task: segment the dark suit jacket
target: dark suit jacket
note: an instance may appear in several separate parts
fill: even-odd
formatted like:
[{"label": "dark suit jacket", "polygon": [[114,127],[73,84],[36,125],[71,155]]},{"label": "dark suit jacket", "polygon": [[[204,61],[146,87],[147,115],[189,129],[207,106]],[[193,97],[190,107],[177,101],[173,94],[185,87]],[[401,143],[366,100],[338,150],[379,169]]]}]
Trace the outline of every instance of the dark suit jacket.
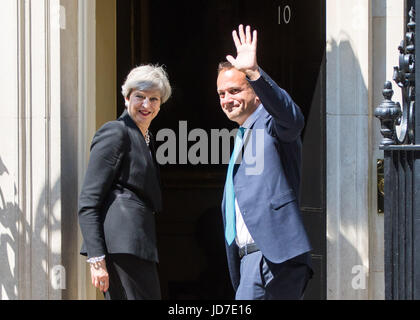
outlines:
[{"label": "dark suit jacket", "polygon": [[[287,93],[276,84],[264,71],[260,69],[262,75],[258,80],[249,82],[265,107],[251,128],[251,133],[244,143],[244,158],[234,173],[234,185],[235,195],[245,223],[251,235],[266,259],[277,264],[293,258],[310,266],[310,254],[311,246],[302,222],[298,201],[299,197],[301,157],[301,144],[300,133],[304,126],[304,118],[299,108]],[[238,249],[235,240],[229,247],[226,242],[228,262],[232,282],[236,291],[239,284],[240,274],[239,270],[240,262],[238,255]],[[251,148],[258,166],[263,166],[263,170],[257,174],[250,174],[249,170],[253,165],[246,161],[247,148]],[[223,219],[225,223],[225,194],[222,203]]]},{"label": "dark suit jacket", "polygon": [[158,257],[156,245],[155,213],[162,211],[160,178],[158,165],[156,161],[153,143],[153,137],[151,137],[151,148],[149,149],[141,132],[126,111],[125,111],[118,120],[106,123],[96,133],[92,142],[89,162],[79,201],[79,222],[84,241],[80,254],[86,255],[90,258],[112,253],[126,253],[135,255],[143,259],[158,262]]}]

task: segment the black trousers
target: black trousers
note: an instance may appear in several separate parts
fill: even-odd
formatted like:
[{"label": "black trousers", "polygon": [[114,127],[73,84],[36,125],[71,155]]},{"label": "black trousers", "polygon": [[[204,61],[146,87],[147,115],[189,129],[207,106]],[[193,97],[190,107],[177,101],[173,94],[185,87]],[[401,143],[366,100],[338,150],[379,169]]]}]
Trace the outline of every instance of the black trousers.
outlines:
[{"label": "black trousers", "polygon": [[104,294],[106,300],[161,300],[161,295],[160,286],[156,264],[157,263],[141,259],[131,254],[110,254],[106,256],[106,264],[109,275],[109,289]]}]

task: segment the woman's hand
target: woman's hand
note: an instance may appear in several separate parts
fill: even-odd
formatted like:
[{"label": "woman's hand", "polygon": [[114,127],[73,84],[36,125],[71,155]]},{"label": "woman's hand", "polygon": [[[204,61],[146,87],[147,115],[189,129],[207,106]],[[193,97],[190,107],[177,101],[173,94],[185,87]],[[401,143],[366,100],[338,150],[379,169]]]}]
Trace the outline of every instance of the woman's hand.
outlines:
[{"label": "woman's hand", "polygon": [[229,54],[226,58],[236,69],[243,72],[252,80],[257,80],[260,76],[258,68],[256,50],[257,52],[257,31],[255,30],[253,31],[253,35],[251,35],[251,30],[250,26],[247,26],[245,32],[244,31],[243,25],[239,25],[239,37],[235,29],[232,34],[233,38],[237,51],[237,57],[235,58]]},{"label": "woman's hand", "polygon": [[105,259],[102,260],[94,263],[91,263],[91,274],[92,284],[97,288],[101,290],[101,292],[105,292],[108,290],[109,286],[109,275],[107,271]]}]

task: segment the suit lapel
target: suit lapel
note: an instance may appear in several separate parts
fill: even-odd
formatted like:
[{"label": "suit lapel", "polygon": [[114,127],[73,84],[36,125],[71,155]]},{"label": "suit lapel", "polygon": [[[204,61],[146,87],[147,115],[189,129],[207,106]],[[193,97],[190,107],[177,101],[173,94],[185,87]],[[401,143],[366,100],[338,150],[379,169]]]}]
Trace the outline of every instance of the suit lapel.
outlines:
[{"label": "suit lapel", "polygon": [[159,183],[161,184],[161,178],[160,174],[159,165],[156,158],[156,152],[154,136],[149,131],[150,137],[150,148],[151,152],[150,152],[152,159],[153,164],[155,168],[156,173],[158,178]]},{"label": "suit lapel", "polygon": [[140,144],[141,142],[142,147],[147,147],[144,137],[142,133],[130,116],[127,111],[126,109],[122,115],[121,115],[120,119],[124,121],[129,128],[131,128],[132,131],[136,132],[136,136],[139,140]]},{"label": "suit lapel", "polygon": [[[257,129],[260,129],[265,130],[266,128],[265,122],[270,115],[269,114],[263,107],[258,116],[254,121],[254,122],[250,124],[249,128],[246,133],[240,154],[243,156],[245,153],[245,149],[249,147],[252,148],[252,143],[250,143],[251,137],[252,139],[252,134],[255,134]],[[233,173],[233,177],[234,175],[234,178],[238,171],[243,172],[241,168],[246,165],[243,159],[241,159],[241,161],[237,166],[236,164]],[[253,138],[254,144],[256,141],[256,137]],[[237,177],[237,179],[239,178],[241,177]]]},{"label": "suit lapel", "polygon": [[249,128],[248,133],[245,137],[245,139],[243,145],[242,152],[244,151],[248,144],[251,137],[252,131],[255,128],[259,128],[261,127],[260,122],[268,115],[267,111],[263,107],[258,116],[254,121],[254,122],[250,124]]},{"label": "suit lapel", "polygon": [[[135,136],[140,144],[143,152],[145,153],[146,161],[151,164],[151,167],[156,171],[158,171],[157,168],[154,149],[154,146],[152,146],[153,141],[153,137],[150,133],[151,142],[150,143],[151,147],[148,146],[142,133],[130,116],[127,111],[126,109],[122,115],[121,115],[119,119],[125,122],[128,127],[134,132],[135,132]],[[158,172],[156,172],[156,175],[158,175]]]},{"label": "suit lapel", "polygon": [[242,145],[241,150],[238,154],[237,159],[236,158],[235,163],[239,157],[240,156],[241,156],[241,160],[239,164],[235,165],[233,172],[233,176],[234,178],[240,166],[242,165],[243,161],[243,156],[245,153],[245,149],[247,148],[252,135],[252,131],[259,118],[260,118],[262,114],[260,114],[260,116],[256,119],[255,120],[246,131]]}]

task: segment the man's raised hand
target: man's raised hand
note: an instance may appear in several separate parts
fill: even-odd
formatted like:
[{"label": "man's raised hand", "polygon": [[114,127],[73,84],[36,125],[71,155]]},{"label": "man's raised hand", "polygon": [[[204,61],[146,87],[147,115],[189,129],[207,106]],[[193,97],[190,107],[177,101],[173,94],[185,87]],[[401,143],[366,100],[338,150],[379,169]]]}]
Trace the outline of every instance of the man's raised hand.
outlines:
[{"label": "man's raised hand", "polygon": [[239,34],[234,30],[232,34],[233,38],[237,51],[237,57],[235,58],[229,54],[226,58],[236,69],[243,72],[252,80],[257,80],[260,76],[258,68],[256,52],[257,50],[257,32],[258,31],[254,30],[251,36],[251,26],[247,26],[244,33],[244,30],[242,23],[239,27]]}]

